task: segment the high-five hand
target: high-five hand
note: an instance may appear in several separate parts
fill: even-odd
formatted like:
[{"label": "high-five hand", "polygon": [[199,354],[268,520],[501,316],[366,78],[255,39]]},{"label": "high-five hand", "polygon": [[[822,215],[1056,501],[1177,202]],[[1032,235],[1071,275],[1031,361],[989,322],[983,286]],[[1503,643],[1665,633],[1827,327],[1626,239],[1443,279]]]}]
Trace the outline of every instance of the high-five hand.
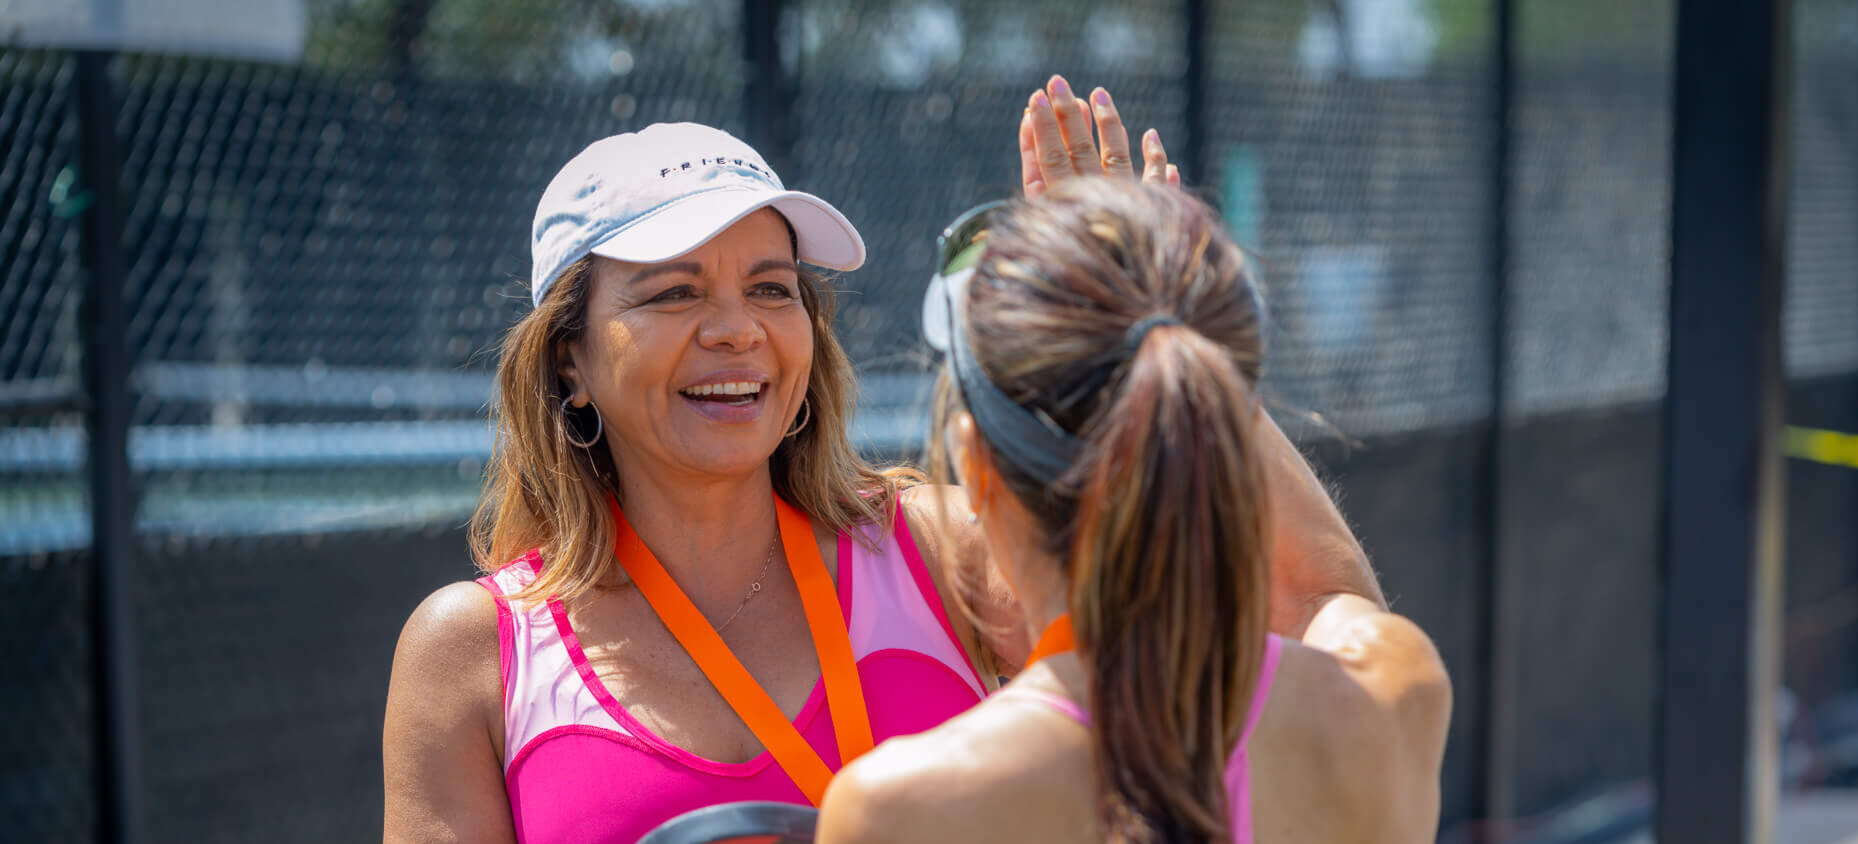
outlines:
[{"label": "high-five hand", "polygon": [[[1108,92],[1100,87],[1091,92],[1088,102],[1076,97],[1064,77],[1055,74],[1044,88],[1031,94],[1019,128],[1019,143],[1024,191],[1028,199],[1067,179],[1089,175],[1134,178],[1135,173],[1128,135],[1121,116]],[[1169,163],[1157,130],[1149,129],[1142,137],[1143,170],[1141,178],[1145,183],[1180,186],[1179,168]]]}]

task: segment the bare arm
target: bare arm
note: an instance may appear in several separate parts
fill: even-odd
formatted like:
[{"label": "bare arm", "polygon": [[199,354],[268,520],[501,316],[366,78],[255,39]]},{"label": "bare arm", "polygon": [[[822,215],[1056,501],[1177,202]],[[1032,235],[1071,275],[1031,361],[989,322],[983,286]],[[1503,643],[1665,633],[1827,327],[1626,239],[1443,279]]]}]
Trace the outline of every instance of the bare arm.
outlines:
[{"label": "bare arm", "polygon": [[1431,842],[1436,834],[1440,804],[1440,778],[1452,704],[1451,686],[1444,665],[1429,637],[1411,621],[1390,612],[1365,553],[1320,480],[1273,419],[1261,410],[1256,431],[1270,489],[1272,516],[1270,629],[1335,657],[1343,671],[1331,693],[1316,696],[1342,711],[1326,713],[1314,728],[1331,734],[1330,747],[1338,751],[1334,785],[1337,802],[1355,809],[1334,818],[1346,828],[1336,840],[1371,842]]},{"label": "bare arm", "polygon": [[1321,481],[1275,421],[1261,408],[1254,427],[1270,493],[1272,587],[1269,628],[1275,633],[1302,641],[1316,616],[1339,596],[1354,595],[1376,608],[1385,610],[1386,602],[1364,551]]},{"label": "bare arm", "polygon": [[425,600],[407,622],[396,649],[384,726],[385,842],[476,842],[498,844],[515,841],[503,779],[498,741],[501,731],[501,678],[495,602],[483,588],[468,582],[443,587]]}]

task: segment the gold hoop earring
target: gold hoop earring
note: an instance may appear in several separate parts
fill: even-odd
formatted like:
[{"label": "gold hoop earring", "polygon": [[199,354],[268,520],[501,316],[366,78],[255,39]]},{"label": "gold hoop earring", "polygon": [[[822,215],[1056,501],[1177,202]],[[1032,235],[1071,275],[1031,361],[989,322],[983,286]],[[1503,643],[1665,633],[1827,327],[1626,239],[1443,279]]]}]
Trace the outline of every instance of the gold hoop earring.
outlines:
[{"label": "gold hoop earring", "polygon": [[589,449],[599,442],[604,430],[604,421],[596,405],[590,402],[589,407],[595,410],[597,422],[597,431],[590,440],[585,442],[579,441],[574,438],[569,415],[569,405],[570,399],[563,399],[561,406],[561,416],[564,433],[564,439],[570,444],[583,449]]},{"label": "gold hoop earring", "polygon": [[800,421],[786,432],[783,437],[784,439],[793,437],[802,431],[810,421],[811,416],[810,405],[810,397],[803,399],[802,410],[804,414]]}]

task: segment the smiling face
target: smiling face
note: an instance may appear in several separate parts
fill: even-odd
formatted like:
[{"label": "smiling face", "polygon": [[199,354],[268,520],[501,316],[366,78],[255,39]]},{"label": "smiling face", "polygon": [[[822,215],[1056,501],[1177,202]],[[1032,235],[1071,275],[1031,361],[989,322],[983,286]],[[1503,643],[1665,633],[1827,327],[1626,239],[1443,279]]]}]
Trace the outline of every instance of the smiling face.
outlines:
[{"label": "smiling face", "polygon": [[637,471],[658,476],[736,477],[764,469],[805,400],[813,355],[813,321],[803,302],[790,229],[776,211],[764,208],[742,219],[686,256],[661,264],[630,264],[602,258],[596,261],[588,294],[584,333],[564,348],[562,372],[576,407],[594,403],[605,423],[605,435],[621,477]]}]

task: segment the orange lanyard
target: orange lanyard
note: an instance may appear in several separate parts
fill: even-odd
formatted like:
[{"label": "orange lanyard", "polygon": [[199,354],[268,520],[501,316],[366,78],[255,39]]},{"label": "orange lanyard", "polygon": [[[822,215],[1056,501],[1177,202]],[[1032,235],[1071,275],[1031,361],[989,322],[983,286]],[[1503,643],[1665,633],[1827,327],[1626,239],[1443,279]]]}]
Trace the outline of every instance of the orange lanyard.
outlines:
[{"label": "orange lanyard", "polygon": [[[608,500],[616,525],[615,556],[656,613],[720,694],[815,806],[820,804],[833,772],[750,674],[629,525],[615,500]],[[820,556],[808,516],[776,496],[781,542],[798,589],[818,657],[842,766],[871,749],[873,740],[862,687],[833,581]]]},{"label": "orange lanyard", "polygon": [[1040,635],[1031,653],[1025,663],[1026,667],[1048,657],[1075,649],[1075,641],[1071,619],[1067,612],[1055,618]]}]

